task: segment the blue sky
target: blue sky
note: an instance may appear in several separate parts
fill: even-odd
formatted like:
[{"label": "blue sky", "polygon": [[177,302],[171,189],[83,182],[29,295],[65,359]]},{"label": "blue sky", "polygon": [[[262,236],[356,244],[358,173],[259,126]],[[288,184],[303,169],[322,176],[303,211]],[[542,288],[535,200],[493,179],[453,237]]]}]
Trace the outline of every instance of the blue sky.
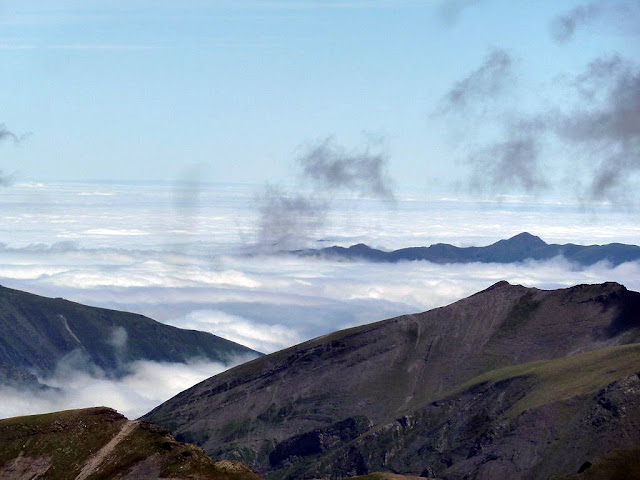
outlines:
[{"label": "blue sky", "polygon": [[[465,160],[473,148],[499,140],[499,117],[546,110],[575,100],[570,86],[591,61],[603,55],[637,58],[638,32],[634,22],[613,11],[582,21],[569,41],[555,42],[550,29],[558,17],[588,3],[577,1],[518,2],[494,0],[249,1],[143,0],[135,1],[23,0],[0,2],[0,123],[23,139],[17,145],[7,139],[0,144],[0,170],[23,180],[177,180],[197,168],[199,180],[230,182],[280,181],[292,175],[294,160],[306,146],[330,136],[348,151],[360,151],[372,137],[388,161],[387,169],[397,185],[433,187],[465,182],[471,166]],[[474,114],[442,115],[443,99],[455,85],[484,63],[496,49],[506,53],[511,62],[507,85],[481,99]],[[567,153],[556,139],[541,160],[554,165],[564,165]]]}]

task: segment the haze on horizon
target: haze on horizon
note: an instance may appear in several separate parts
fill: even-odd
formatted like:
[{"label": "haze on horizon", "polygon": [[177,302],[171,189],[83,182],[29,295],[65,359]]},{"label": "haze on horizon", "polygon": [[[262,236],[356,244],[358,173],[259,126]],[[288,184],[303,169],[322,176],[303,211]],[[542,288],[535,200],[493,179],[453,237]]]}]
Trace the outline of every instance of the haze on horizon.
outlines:
[{"label": "haze on horizon", "polygon": [[[638,99],[639,69],[636,61],[640,7],[633,1],[592,2],[576,1],[523,3],[500,0],[468,0],[242,1],[207,2],[162,0],[118,1],[28,0],[2,3],[0,22],[2,157],[0,164],[5,179],[31,181],[74,180],[200,181],[291,184],[299,181],[298,161],[313,154],[328,157],[315,166],[336,170],[335,160],[363,158],[337,174],[347,179],[350,167],[368,173],[374,163],[392,182],[362,189],[354,181],[341,185],[360,194],[392,194],[391,186],[498,193],[528,193],[628,203],[635,200],[628,187],[638,180]],[[319,169],[305,169],[306,174],[323,176]]]}]

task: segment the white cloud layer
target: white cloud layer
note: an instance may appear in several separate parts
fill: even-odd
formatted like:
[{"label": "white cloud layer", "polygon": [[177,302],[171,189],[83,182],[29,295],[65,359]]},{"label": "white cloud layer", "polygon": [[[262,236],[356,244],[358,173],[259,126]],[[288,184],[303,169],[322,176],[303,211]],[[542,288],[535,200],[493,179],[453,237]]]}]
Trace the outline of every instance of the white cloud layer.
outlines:
[{"label": "white cloud layer", "polygon": [[[136,196],[127,185],[18,184],[1,191],[0,254],[0,284],[47,296],[61,297],[91,305],[137,312],[175,326],[206,331],[268,353],[338,329],[447,305],[502,280],[537,288],[559,288],[581,283],[618,282],[640,291],[640,262],[630,262],[613,268],[605,263],[580,268],[559,257],[548,261],[501,264],[436,265],[425,261],[390,264],[327,261],[293,256],[246,255],[257,240],[257,215],[252,188],[224,185],[201,187],[193,210],[175,207],[175,190],[166,186],[136,186]],[[544,202],[526,197],[505,198],[479,203],[462,199],[430,197],[415,192],[398,198],[393,211],[367,199],[336,199],[327,230],[315,246],[363,242],[387,249],[443,242],[464,246],[483,245],[527,230],[550,243],[640,243],[640,228],[633,213],[612,211],[606,206],[574,205],[547,198]],[[107,404],[134,418],[187,387],[222,370],[224,366],[203,362],[183,364],[135,363],[132,374],[116,382],[66,366],[44,382],[64,390],[25,396],[9,388],[0,389],[0,417],[84,406]],[[114,332],[112,342],[123,342],[122,334]]]},{"label": "white cloud layer", "polygon": [[[136,418],[180,392],[211,376],[224,371],[227,367],[219,363],[196,360],[187,364],[138,361],[131,364],[132,373],[118,380],[108,379],[96,372],[89,373],[62,362],[53,376],[41,379],[41,382],[56,389],[36,391],[0,386],[0,418],[68,409],[104,405],[115,409],[129,418]],[[234,364],[238,364],[248,359],[243,358],[235,360]]]}]

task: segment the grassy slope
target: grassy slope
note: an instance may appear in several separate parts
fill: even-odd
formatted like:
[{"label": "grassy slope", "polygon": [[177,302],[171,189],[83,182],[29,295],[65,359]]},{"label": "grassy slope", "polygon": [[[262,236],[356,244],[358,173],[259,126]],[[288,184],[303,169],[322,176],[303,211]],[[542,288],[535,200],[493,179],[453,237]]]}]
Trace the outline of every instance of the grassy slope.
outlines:
[{"label": "grassy slope", "polygon": [[105,445],[122,427],[126,421],[125,417],[105,409],[96,408],[85,410],[74,410],[38,415],[11,418],[0,420],[0,466],[21,454],[28,457],[51,456],[52,465],[49,469],[47,477],[51,479],[64,479],[78,474],[85,459]]},{"label": "grassy slope", "polygon": [[512,406],[506,414],[510,417],[514,417],[525,410],[579,395],[593,392],[622,377],[640,371],[640,344],[616,346],[556,359],[526,363],[494,370],[478,376],[449,392],[443,398],[453,396],[479,384],[487,382],[494,383],[511,378],[523,376],[531,379],[531,385],[526,395]]},{"label": "grassy slope", "polygon": [[[100,407],[87,409],[74,410],[0,420],[0,474],[3,466],[19,456],[30,458],[47,457],[51,465],[43,478],[54,480],[63,480],[76,477],[88,459],[116,435],[127,421],[125,417],[108,408]],[[93,480],[118,478],[140,462],[147,460],[165,478],[194,478],[218,480],[256,480],[260,478],[244,466],[230,462],[215,462],[206,456],[201,449],[192,445],[177,442],[162,429],[154,425],[143,422],[136,426],[133,430],[100,465],[97,472],[88,477]]]}]

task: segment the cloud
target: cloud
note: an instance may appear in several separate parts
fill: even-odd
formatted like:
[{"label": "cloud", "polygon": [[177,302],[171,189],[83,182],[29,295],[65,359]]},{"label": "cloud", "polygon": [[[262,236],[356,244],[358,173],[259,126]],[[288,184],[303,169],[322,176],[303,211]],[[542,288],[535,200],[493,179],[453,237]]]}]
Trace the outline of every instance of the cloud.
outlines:
[{"label": "cloud", "polygon": [[128,334],[125,328],[121,326],[117,326],[112,329],[109,337],[106,342],[111,345],[118,351],[123,351],[126,349],[128,338]]},{"label": "cloud", "polygon": [[[7,140],[12,140],[14,144],[18,144],[28,137],[28,134],[22,135],[18,135],[8,129],[4,124],[0,124],[0,143]],[[15,180],[13,175],[8,175],[4,174],[2,170],[0,170],[0,187],[7,187],[13,184]]]},{"label": "cloud", "polygon": [[438,13],[443,22],[448,26],[452,26],[458,22],[459,18],[464,10],[472,6],[481,2],[481,0],[442,0],[438,8]]},{"label": "cloud", "polygon": [[374,142],[370,135],[362,149],[349,151],[336,143],[332,136],[300,148],[302,152],[297,159],[296,166],[300,169],[297,176],[299,181],[289,189],[267,184],[257,198],[258,212],[257,244],[250,247],[259,251],[277,251],[308,247],[311,241],[317,238],[326,224],[326,220],[332,208],[332,201],[337,194],[356,195],[360,197],[368,196],[388,202],[393,202],[395,198],[392,188],[392,182],[386,170],[388,156],[378,149],[382,141]]},{"label": "cloud", "polygon": [[289,193],[281,188],[267,185],[262,193],[258,198],[260,216],[259,223],[258,241],[260,245],[268,250],[283,250],[301,247],[315,236],[324,224],[329,206],[327,202],[301,193]]},{"label": "cloud", "polygon": [[579,5],[555,18],[551,25],[551,36],[557,43],[566,43],[573,40],[575,34],[578,29],[597,22],[613,25],[617,31],[627,31],[637,35],[640,31],[638,27],[638,20],[640,16],[640,3],[633,1],[598,0]]},{"label": "cloud", "polygon": [[294,327],[290,327],[280,324],[267,324],[254,321],[238,316],[215,310],[195,310],[182,318],[173,320],[167,323],[177,326],[208,332],[221,337],[241,344],[260,352],[270,353],[301,342],[307,339]]},{"label": "cloud", "polygon": [[456,83],[444,97],[440,113],[452,113],[467,110],[474,102],[485,101],[501,96],[512,83],[513,79],[513,67],[514,61],[510,55],[502,49],[494,48],[488,54],[481,65],[472,71],[464,78]]},{"label": "cloud", "polygon": [[592,2],[587,4],[579,5],[555,19],[551,26],[551,34],[556,41],[563,43],[572,39],[575,31],[578,27],[588,23],[598,17],[603,13],[603,7],[597,2]]},{"label": "cloud", "polygon": [[[129,363],[130,374],[118,380],[109,379],[96,370],[87,371],[87,367],[82,367],[79,359],[65,359],[58,367],[52,376],[40,379],[41,383],[55,388],[35,391],[0,386],[0,418],[49,412],[75,408],[82,408],[105,405],[114,408],[129,418],[136,418],[180,392],[211,376],[230,368],[221,364],[194,359],[187,364],[155,362],[143,360]],[[243,363],[249,358],[237,358],[233,364]]]},{"label": "cloud", "polygon": [[3,174],[2,170],[0,170],[0,187],[5,187],[10,186],[13,182],[13,178],[12,176],[8,176]]},{"label": "cloud", "polygon": [[[6,128],[5,124],[0,124],[0,142],[11,139],[16,144],[20,142],[22,138]],[[10,186],[14,182],[13,176],[9,175],[5,175],[1,169],[0,171],[0,187]]]},{"label": "cloud", "polygon": [[[308,284],[292,281],[287,294],[274,287],[273,294],[282,296],[270,306],[250,304],[252,300],[249,291],[241,304],[245,313],[241,316],[228,313],[232,305],[219,305],[226,310],[188,306],[188,313],[169,322],[177,326],[205,330],[268,352],[346,327],[364,324],[406,313],[414,313],[445,305],[470,295],[500,280],[540,288],[559,288],[582,283],[617,281],[634,290],[640,290],[640,262],[631,262],[612,268],[604,262],[585,268],[578,268],[561,258],[540,262],[525,262],[517,264],[479,264],[439,265],[426,262],[405,262],[397,264],[377,264],[362,262],[322,262],[287,257],[266,260],[265,273],[277,278],[306,279]],[[79,351],[62,360],[53,375],[40,381],[59,389],[34,392],[0,386],[0,418],[66,409],[105,405],[115,408],[130,418],[136,418],[181,391],[228,368],[220,364],[194,359],[187,364],[139,361],[129,364],[130,374],[118,380],[106,378],[102,372],[87,362]],[[152,301],[154,297],[163,311],[182,304],[185,297],[174,297],[173,292],[167,289],[152,294],[150,290],[139,292],[141,301]],[[288,305],[285,301],[288,295],[311,293],[316,293],[307,306]],[[105,291],[95,291],[94,303],[103,304],[96,299],[105,298]],[[280,262],[288,266],[279,272],[274,271]],[[202,291],[200,295],[204,301],[210,292]],[[237,358],[234,363],[241,363],[249,358]],[[252,310],[252,318],[244,316]]]},{"label": "cloud", "polygon": [[[201,185],[198,215],[205,232],[182,250],[174,248],[185,239],[167,227],[167,216],[172,213],[174,191],[166,186],[141,186],[141,195],[131,195],[131,185],[46,184],[37,186],[17,183],[4,207],[1,228],[9,245],[0,246],[0,284],[46,296],[66,298],[81,303],[139,313],[177,326],[207,330],[267,352],[339,329],[449,304],[503,279],[540,288],[555,288],[581,283],[617,281],[634,290],[640,290],[640,262],[611,267],[605,263],[582,269],[561,259],[512,265],[483,264],[436,265],[425,262],[390,264],[324,261],[287,255],[222,255],[237,245],[237,231],[257,232],[256,212],[252,186]],[[395,211],[383,211],[375,199],[364,201],[356,195],[339,198],[339,207],[326,212],[333,235],[321,245],[365,243],[377,246],[397,248],[443,242],[466,246],[486,244],[528,230],[551,243],[638,243],[637,219],[598,205],[590,216],[566,199],[534,199],[521,195],[506,198],[502,203],[428,198],[416,190],[398,197]],[[97,371],[82,371],[82,356],[70,358],[55,376],[58,386],[67,381],[73,389],[57,396],[9,396],[0,401],[1,414],[32,405],[31,413],[107,403],[126,411],[145,411],[165,399],[156,394],[152,378],[160,377],[158,390],[168,397],[176,391],[164,384],[190,373],[191,365],[141,365],[126,378],[112,383]],[[601,102],[610,80],[596,72],[606,69],[595,66],[579,85]],[[116,235],[95,236],[84,233],[97,227],[114,231],[130,229],[132,225],[149,233],[144,236]],[[202,369],[194,382],[218,371],[214,365]],[[88,198],[77,194],[95,190],[112,194]],[[113,332],[110,339],[125,346],[120,333]],[[613,62],[617,72],[626,70]],[[149,197],[160,200],[149,204]]]},{"label": "cloud", "polygon": [[549,118],[550,126],[561,139],[583,148],[589,160],[596,163],[596,167],[588,191],[592,198],[615,200],[622,193],[632,188],[640,173],[640,68],[616,56],[599,58],[591,62],[584,73],[576,79],[577,88],[585,102],[592,101],[597,105],[590,109],[582,109]]},{"label": "cloud", "polygon": [[[549,159],[560,154],[553,149],[562,146],[562,156],[568,160],[572,181],[576,184],[578,198],[624,204],[633,202],[638,198],[636,185],[640,177],[640,69],[636,64],[617,55],[608,55],[593,59],[581,73],[567,77],[564,107],[552,107],[538,111],[524,112],[514,104],[515,112],[504,111],[492,112],[492,126],[498,137],[484,145],[474,144],[472,138],[466,139],[466,162],[470,167],[470,186],[475,189],[503,192],[508,191],[541,192],[553,185],[551,178],[559,172],[547,168]],[[493,51],[480,66],[459,82],[444,96],[442,113],[463,112],[466,120],[480,126],[487,121],[481,116],[487,113],[486,106],[502,95],[505,87],[503,80],[511,74],[512,63],[504,52]]]},{"label": "cloud", "polygon": [[0,141],[10,139],[14,141],[14,143],[18,143],[20,141],[20,137],[6,128],[5,124],[0,124]]},{"label": "cloud", "polygon": [[[582,283],[617,281],[634,290],[640,290],[640,262],[626,263],[615,268],[603,263],[584,268],[575,266],[560,258],[545,262],[526,262],[518,264],[437,265],[427,262],[407,262],[396,264],[327,261],[291,256],[247,256],[221,257],[215,271],[205,258],[191,252],[175,258],[163,251],[115,249],[85,249],[75,242],[54,247],[43,245],[2,250],[1,284],[52,296],[59,296],[98,306],[135,311],[183,328],[197,328],[269,352],[339,329],[442,306],[472,294],[500,280],[543,288],[556,288]],[[60,363],[54,375],[41,381],[64,390],[33,394],[0,387],[0,416],[6,416],[107,404],[132,417],[140,415],[185,388],[224,369],[222,365],[195,360],[189,364],[161,364],[141,362],[132,363],[130,375],[118,380],[108,379],[77,352]],[[525,220],[531,222],[527,227],[546,224],[546,232],[578,242],[581,238],[610,240],[613,231],[622,238],[637,238],[637,226],[632,222],[619,226],[620,217],[614,216],[593,224],[567,214],[565,208],[540,208],[539,213],[522,214],[522,208],[493,207],[471,209],[461,201],[445,211],[431,210],[427,222],[418,227],[416,211],[423,211],[423,203],[406,202],[397,218],[399,223],[387,226],[378,238],[383,243],[390,242],[398,229],[407,229],[412,236],[402,237],[403,246],[416,245],[426,241],[420,229],[440,232],[443,238],[462,240],[470,234],[493,236]],[[114,330],[110,337],[112,344],[126,347],[125,332]],[[469,226],[468,217],[482,216],[484,224]],[[8,268],[12,265],[21,271],[25,280],[18,280]],[[172,263],[169,268],[157,259],[164,257]],[[87,277],[95,279],[90,286],[84,283]],[[370,224],[373,217],[368,216],[362,224]]]},{"label": "cloud", "polygon": [[319,188],[332,191],[343,191],[352,192],[362,196],[368,196],[388,200],[393,200],[394,196],[390,180],[385,168],[389,158],[383,153],[378,151],[373,151],[373,145],[367,143],[361,151],[347,151],[342,147],[336,144],[332,136],[308,146],[306,150],[297,160],[302,169],[302,176],[315,184]]},{"label": "cloud", "polygon": [[510,125],[505,140],[491,145],[482,150],[473,152],[468,159],[474,169],[474,173],[471,178],[471,187],[482,191],[487,185],[491,190],[496,191],[516,187],[527,192],[535,192],[548,185],[540,171],[539,162],[540,145],[539,138],[523,125]]}]

